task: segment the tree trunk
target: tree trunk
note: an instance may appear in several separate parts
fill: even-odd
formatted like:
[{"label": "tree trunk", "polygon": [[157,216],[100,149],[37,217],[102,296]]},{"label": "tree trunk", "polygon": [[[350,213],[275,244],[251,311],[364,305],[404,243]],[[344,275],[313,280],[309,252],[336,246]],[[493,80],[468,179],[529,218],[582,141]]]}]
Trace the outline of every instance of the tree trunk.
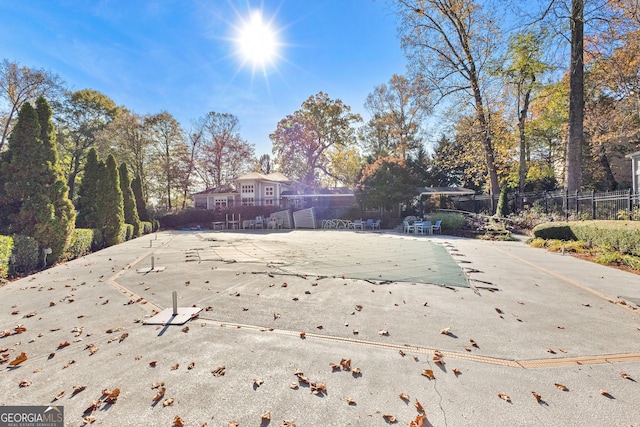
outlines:
[{"label": "tree trunk", "polygon": [[518,182],[519,192],[523,193],[525,189],[527,172],[528,172],[528,152],[525,131],[525,127],[530,99],[531,91],[529,88],[524,97],[522,109],[519,110],[518,125],[520,145],[519,162],[519,177]]},{"label": "tree trunk", "polygon": [[491,129],[485,115],[483,102],[479,87],[477,82],[471,82],[473,88],[476,107],[476,115],[482,131],[482,144],[485,157],[485,162],[490,184],[490,194],[499,194],[500,190],[496,167],[495,166],[495,158],[492,143]]},{"label": "tree trunk", "polygon": [[583,14],[584,10],[584,0],[572,0],[572,11],[570,20],[571,26],[571,53],[570,76],[569,115],[569,128],[566,155],[566,172],[565,187],[570,192],[579,191],[582,184],[582,170],[581,166],[583,134],[584,102],[584,69],[583,58],[584,42],[583,38],[584,24]]}]

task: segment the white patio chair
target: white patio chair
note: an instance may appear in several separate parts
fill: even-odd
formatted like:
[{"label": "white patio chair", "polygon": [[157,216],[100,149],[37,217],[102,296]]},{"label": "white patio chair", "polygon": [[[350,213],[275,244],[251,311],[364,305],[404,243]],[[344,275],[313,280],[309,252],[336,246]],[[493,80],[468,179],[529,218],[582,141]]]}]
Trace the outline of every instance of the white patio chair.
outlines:
[{"label": "white patio chair", "polygon": [[432,227],[432,233],[439,232],[437,233],[441,234],[441,220],[437,220],[433,226]]},{"label": "white patio chair", "polygon": [[415,227],[407,221],[403,221],[403,232],[406,233],[410,233],[415,232]]},{"label": "white patio chair", "polygon": [[362,220],[354,220],[353,222],[353,226],[354,230],[361,229],[359,230],[364,230],[364,224]]},{"label": "white patio chair", "polygon": [[255,220],[254,226],[257,230],[259,228],[263,229],[264,227],[264,218],[261,216],[257,216]]}]

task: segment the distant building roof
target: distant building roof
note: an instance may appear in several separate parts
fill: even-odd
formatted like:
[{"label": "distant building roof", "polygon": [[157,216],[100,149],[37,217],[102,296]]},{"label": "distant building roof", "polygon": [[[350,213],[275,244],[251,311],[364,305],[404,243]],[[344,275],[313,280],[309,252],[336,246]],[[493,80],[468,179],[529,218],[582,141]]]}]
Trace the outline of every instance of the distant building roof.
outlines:
[{"label": "distant building roof", "polygon": [[258,172],[250,172],[239,176],[234,180],[262,180],[278,182],[290,182],[291,180],[283,174],[279,172],[274,172],[269,174],[265,174]]},{"label": "distant building roof", "polygon": [[440,195],[472,195],[476,192],[473,190],[461,187],[424,187],[419,189],[421,196]]},{"label": "distant building roof", "polygon": [[196,193],[192,194],[194,195],[198,195],[219,194],[235,193],[237,192],[232,185],[222,185],[221,186],[209,189]]}]

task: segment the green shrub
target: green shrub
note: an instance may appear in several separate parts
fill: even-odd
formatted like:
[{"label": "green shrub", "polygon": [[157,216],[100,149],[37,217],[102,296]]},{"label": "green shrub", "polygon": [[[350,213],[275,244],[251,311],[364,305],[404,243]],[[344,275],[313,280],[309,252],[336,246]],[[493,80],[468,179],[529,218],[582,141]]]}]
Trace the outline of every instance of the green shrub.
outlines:
[{"label": "green shrub", "polygon": [[93,245],[95,231],[91,229],[76,228],[72,236],[71,242],[65,253],[64,258],[66,260],[76,259],[85,255],[91,252]]},{"label": "green shrub", "polygon": [[541,224],[535,227],[532,232],[534,238],[540,238],[545,240],[549,240],[554,239],[567,241],[572,240],[577,240],[576,236],[573,232],[571,226],[567,223],[547,223]]},{"label": "green shrub", "polygon": [[534,237],[549,239],[553,238],[566,241],[573,240],[582,240],[598,247],[607,247],[614,251],[635,256],[640,256],[640,222],[636,221],[581,221],[579,222],[572,222],[552,223],[542,224],[534,228],[533,233]]},{"label": "green shrub", "polygon": [[503,218],[507,217],[510,213],[510,209],[508,199],[507,191],[507,187],[503,186],[499,195],[499,197],[496,212],[496,216],[503,217]]},{"label": "green shrub", "polygon": [[148,234],[153,232],[153,223],[148,221],[141,221],[141,224],[142,234]]},{"label": "green shrub", "polygon": [[105,244],[104,237],[102,233],[99,229],[91,229],[93,235],[91,247],[91,252],[96,251],[104,248]]},{"label": "green shrub", "polygon": [[16,276],[30,273],[38,269],[40,260],[40,249],[38,244],[34,238],[22,235],[13,235],[13,248],[9,268],[9,275]]},{"label": "green shrub", "polygon": [[160,228],[160,221],[156,219],[152,220],[152,226],[154,232],[159,230]]},{"label": "green shrub", "polygon": [[441,223],[441,227],[443,230],[454,231],[461,230],[465,224],[465,220],[464,215],[459,213],[449,212],[436,212],[428,215],[428,220],[434,224],[438,220],[442,221]]},{"label": "green shrub", "polygon": [[134,225],[125,223],[121,229],[120,234],[120,242],[124,242],[130,240],[134,237]]},{"label": "green shrub", "polygon": [[13,247],[13,239],[8,236],[0,236],[0,280],[6,279],[8,277],[10,260]]}]

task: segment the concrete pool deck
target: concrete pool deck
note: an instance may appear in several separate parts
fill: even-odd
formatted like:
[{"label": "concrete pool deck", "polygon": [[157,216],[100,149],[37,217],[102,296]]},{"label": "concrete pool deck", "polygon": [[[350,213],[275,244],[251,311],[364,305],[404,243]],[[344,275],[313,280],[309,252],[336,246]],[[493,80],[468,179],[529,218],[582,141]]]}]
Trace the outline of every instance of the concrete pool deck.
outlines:
[{"label": "concrete pool deck", "polygon": [[[419,414],[414,404],[417,398],[426,411],[425,426],[562,425],[623,426],[640,424],[640,309],[634,302],[640,297],[640,276],[532,247],[520,242],[493,242],[442,236],[408,236],[396,233],[313,230],[275,231],[169,231],[145,236],[10,283],[0,288],[0,329],[10,333],[0,340],[0,349],[9,363],[24,351],[29,359],[15,367],[0,364],[1,405],[64,405],[65,425],[83,425],[82,416],[94,415],[95,425],[171,426],[177,415],[189,426],[226,426],[234,420],[241,426],[279,426],[292,419],[296,426],[387,426],[393,415],[399,425],[408,425]],[[467,276],[469,287],[421,283],[423,276],[402,270],[429,268],[434,244],[443,249]],[[175,289],[180,307],[201,307],[200,316],[181,326],[143,325],[158,310],[170,307]],[[84,412],[107,389],[121,389],[117,402]],[[165,396],[153,405],[155,382],[164,383]],[[385,248],[386,256],[367,263],[367,257],[378,248]],[[388,271],[403,281],[386,280]],[[152,256],[156,272],[138,272],[150,269]],[[87,386],[74,395],[73,386]],[[173,404],[163,406],[164,399],[173,398]],[[270,423],[260,417],[269,411]]]}]

